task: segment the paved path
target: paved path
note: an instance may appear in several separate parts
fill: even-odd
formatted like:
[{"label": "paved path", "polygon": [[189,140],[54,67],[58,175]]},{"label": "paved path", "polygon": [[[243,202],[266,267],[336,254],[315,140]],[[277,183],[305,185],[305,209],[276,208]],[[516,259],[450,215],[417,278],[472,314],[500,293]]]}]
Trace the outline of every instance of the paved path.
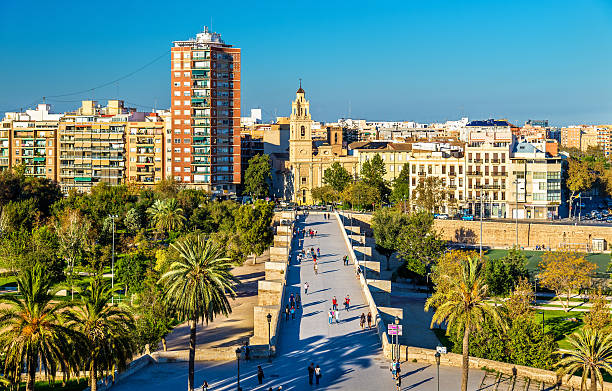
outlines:
[{"label": "paved path", "polygon": [[[295,251],[288,272],[288,292],[301,295],[303,305],[294,320],[283,321],[277,356],[270,365],[264,361],[241,362],[241,386],[243,390],[266,390],[270,387],[299,391],[316,389],[323,390],[396,390],[388,368],[389,362],[383,357],[379,339],[374,330],[360,330],[359,317],[367,308],[352,267],[343,265],[342,258],[348,251],[336,219],[324,220],[321,214],[311,214],[306,220],[300,219],[297,226],[318,230],[316,238],[293,242]],[[128,390],[165,391],[186,388],[187,363],[174,363],[148,366],[112,389],[119,391]],[[196,364],[196,384],[201,384],[206,379],[213,390],[236,390],[236,362],[223,363],[201,362]],[[436,378],[435,368],[427,364],[404,363],[402,367],[403,375],[402,390],[425,391],[435,390]],[[440,367],[440,390],[459,390],[461,369]],[[346,294],[351,296],[351,310],[340,310],[340,323],[329,325],[327,312],[331,306],[331,299],[335,295],[341,304]],[[308,259],[297,265],[295,254],[303,245],[307,249],[320,247],[319,274],[314,276],[312,259]],[[309,386],[307,376],[307,366],[312,362],[322,368],[321,386]],[[476,390],[483,376],[482,371],[472,370],[470,378],[471,390]],[[256,377],[257,365],[261,365],[266,376],[263,384],[259,387]],[[303,293],[303,282],[308,282],[310,286],[308,296]]]}]

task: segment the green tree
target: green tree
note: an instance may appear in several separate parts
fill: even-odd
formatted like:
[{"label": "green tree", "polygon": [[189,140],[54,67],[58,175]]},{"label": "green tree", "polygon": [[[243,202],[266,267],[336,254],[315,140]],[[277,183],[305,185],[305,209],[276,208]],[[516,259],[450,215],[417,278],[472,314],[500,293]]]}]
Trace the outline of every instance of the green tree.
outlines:
[{"label": "green tree", "polygon": [[390,257],[397,251],[398,245],[398,239],[404,227],[408,222],[404,214],[396,210],[388,208],[381,208],[376,210],[375,210],[372,216],[372,226],[376,243],[376,247],[377,251],[386,257],[386,269],[390,271]]},{"label": "green tree", "polygon": [[36,265],[23,271],[17,278],[17,285],[22,298],[11,295],[0,296],[0,302],[6,305],[0,311],[0,348],[5,355],[5,373],[13,380],[18,380],[24,362],[26,366],[26,391],[34,390],[36,370],[40,362],[53,377],[59,370],[66,374],[70,374],[77,364],[76,356],[69,353],[75,351],[74,347],[79,341],[79,336],[65,325],[66,304],[53,301],[54,292],[51,280],[41,265]]},{"label": "green tree", "polygon": [[339,201],[340,197],[340,193],[337,192],[331,185],[325,185],[321,187],[316,187],[312,189],[311,193],[312,197],[315,201],[320,201],[326,204],[332,204]]},{"label": "green tree", "polygon": [[2,223],[2,231],[6,233],[22,229],[31,230],[37,221],[40,213],[36,207],[36,203],[34,199],[27,199],[25,200],[10,201],[2,207],[0,219]]},{"label": "green tree", "polygon": [[233,286],[237,281],[231,274],[232,260],[221,256],[223,252],[222,248],[200,234],[196,236],[189,236],[173,244],[172,247],[178,252],[179,256],[171,265],[169,270],[161,277],[160,281],[165,287],[165,300],[174,308],[181,319],[189,321],[190,329],[188,391],[192,391],[194,387],[194,370],[196,339],[196,329],[197,321],[213,321],[215,316],[220,314],[227,315],[232,311],[227,295],[235,297]]},{"label": "green tree", "polygon": [[364,183],[377,189],[379,193],[380,198],[383,202],[387,202],[390,192],[389,186],[384,177],[386,174],[386,170],[384,162],[379,154],[377,153],[370,159],[364,162],[362,166],[360,175]]},{"label": "green tree", "polygon": [[415,205],[426,211],[433,213],[440,211],[444,205],[447,198],[447,190],[440,178],[430,176],[419,182],[412,195],[412,199]]},{"label": "green tree", "polygon": [[534,317],[521,317],[512,321],[511,327],[507,330],[507,340],[509,356],[509,362],[518,365],[547,369],[552,368],[556,359],[556,352],[558,347],[551,333],[543,333],[541,325],[534,321]]},{"label": "green tree", "polygon": [[485,265],[485,277],[490,295],[506,295],[510,293],[519,279],[528,277],[528,272],[526,268],[527,259],[519,249],[512,248],[505,257],[498,259],[488,259]]},{"label": "green tree", "polygon": [[144,218],[144,214],[137,208],[132,208],[128,210],[123,221],[126,229],[131,233],[136,233],[141,229],[146,227],[145,219]]},{"label": "green tree", "polygon": [[55,228],[59,243],[59,254],[66,260],[69,270],[68,276],[71,287],[71,293],[73,299],[74,297],[73,277],[76,263],[82,261],[88,251],[90,251],[93,245],[91,237],[92,233],[90,220],[84,217],[78,210],[66,209],[58,218],[55,224]]},{"label": "green tree", "polygon": [[589,302],[591,306],[583,318],[585,326],[595,330],[601,330],[599,331],[608,330],[612,325],[612,317],[608,300],[606,296],[602,294],[601,290],[600,290],[590,295]]},{"label": "green tree", "polygon": [[257,154],[248,161],[248,165],[244,177],[244,186],[245,192],[256,198],[263,198],[269,195],[270,180],[272,179],[271,174],[270,156],[266,154],[261,155]]},{"label": "green tree", "polygon": [[240,236],[240,243],[243,245],[245,253],[254,255],[253,263],[256,263],[257,256],[261,255],[272,244],[273,236],[271,225],[274,212],[274,203],[261,200],[257,200],[253,206],[249,205],[244,205],[237,209],[235,216],[236,231]]},{"label": "green tree", "polygon": [[340,193],[352,182],[353,178],[351,174],[338,162],[334,162],[330,167],[324,170],[323,178],[322,179],[324,184],[329,185],[334,190],[338,193]]},{"label": "green tree", "polygon": [[131,338],[131,331],[134,327],[134,320],[132,314],[121,306],[109,304],[113,295],[120,287],[111,288],[110,284],[95,276],[81,295],[80,304],[70,316],[71,326],[82,334],[86,342],[81,348],[85,348],[85,367],[89,372],[89,384],[92,391],[97,391],[97,380],[103,371],[112,371],[116,368],[120,370],[124,369],[135,351],[135,347]]},{"label": "green tree", "polygon": [[469,364],[469,349],[470,333],[475,330],[479,330],[485,320],[503,326],[503,321],[498,309],[487,302],[487,287],[484,281],[481,261],[475,257],[465,261],[461,261],[459,274],[441,272],[440,278],[448,282],[440,287],[445,289],[436,289],[435,293],[426,302],[424,310],[428,311],[431,306],[436,305],[435,312],[432,318],[431,325],[446,323],[449,328],[457,330],[463,330],[462,349],[462,368],[463,372],[461,390],[467,391]]},{"label": "green tree", "polygon": [[589,163],[585,161],[581,161],[574,158],[569,158],[567,161],[568,166],[567,170],[567,174],[565,182],[566,186],[570,192],[569,203],[569,210],[570,218],[572,214],[573,201],[577,198],[582,191],[585,191],[590,189],[595,179],[593,172],[589,169]]},{"label": "green tree", "polygon": [[138,250],[133,252],[119,256],[116,261],[115,266],[115,270],[117,281],[125,287],[125,294],[140,292],[147,272],[154,264],[153,258],[146,250]]},{"label": "green tree", "polygon": [[612,375],[612,333],[608,333],[588,328],[583,328],[582,330],[569,336],[567,339],[572,348],[569,352],[559,352],[567,355],[558,362],[557,366],[561,374],[567,374],[572,375],[577,372],[582,372],[581,391],[587,389],[587,382],[590,377],[590,391],[597,391],[597,383],[601,385],[601,390],[604,390],[602,371]]},{"label": "green tree", "polygon": [[400,174],[393,180],[392,184],[392,188],[390,198],[391,201],[397,204],[400,204],[404,212],[406,211],[405,202],[410,200],[410,175],[409,171],[410,167],[409,163],[405,163],[402,167]]},{"label": "green tree", "polygon": [[446,243],[440,239],[438,234],[433,228],[434,222],[433,217],[429,212],[422,211],[410,215],[405,221],[397,240],[397,247],[400,258],[405,262],[406,269],[419,275],[424,276],[428,268],[441,256],[445,249]]},{"label": "green tree", "polygon": [[565,312],[569,311],[570,299],[573,292],[581,288],[589,287],[591,281],[590,276],[596,268],[594,264],[588,261],[582,256],[575,253],[562,251],[556,252],[545,252],[539,265],[540,271],[539,276],[542,286],[555,291],[556,296],[561,300],[562,306]]},{"label": "green tree", "polygon": [[147,211],[151,219],[152,225],[159,231],[169,234],[170,231],[182,229],[186,219],[183,213],[183,209],[179,207],[176,199],[172,198],[171,199],[161,200],[157,200]]},{"label": "green tree", "polygon": [[341,196],[343,200],[351,204],[351,206],[368,206],[377,203],[381,201],[379,190],[375,187],[369,185],[362,181],[358,181],[353,183],[346,187]]}]

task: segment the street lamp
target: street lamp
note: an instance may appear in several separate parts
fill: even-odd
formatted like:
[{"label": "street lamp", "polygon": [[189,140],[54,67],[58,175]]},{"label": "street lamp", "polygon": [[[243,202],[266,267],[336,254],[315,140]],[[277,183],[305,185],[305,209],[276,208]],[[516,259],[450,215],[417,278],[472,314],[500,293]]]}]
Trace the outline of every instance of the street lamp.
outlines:
[{"label": "street lamp", "polygon": [[483,201],[487,198],[485,194],[483,193],[484,194],[479,197],[480,199],[480,256],[482,259],[483,251],[482,247],[483,239]]},{"label": "street lamp", "polygon": [[272,316],[269,312],[266,317],[268,322],[268,361],[270,364],[271,360],[271,339],[270,335],[271,331],[270,327],[271,327]]},{"label": "street lamp", "polygon": [[439,391],[440,387],[438,386],[440,385],[439,378],[439,372],[440,360],[441,354],[438,352],[435,353],[435,357],[437,368],[437,391]]},{"label": "street lamp", "polygon": [[[114,265],[115,243],[115,219],[119,216],[115,215],[109,215],[109,219],[110,217],[112,221],[112,248],[111,269],[111,288],[114,289]],[[112,303],[113,305],[114,303],[114,291],[113,291],[111,299]]]},{"label": "street lamp", "polygon": [[399,327],[400,321],[399,317],[395,316],[394,322],[396,326],[396,332],[395,336],[396,340],[396,359],[398,363],[400,360],[399,341]]},{"label": "street lamp", "polygon": [[542,332],[544,335],[544,330],[545,322],[544,313],[543,311],[539,312],[538,313],[542,315]]},{"label": "street lamp", "polygon": [[364,278],[367,285],[367,278],[366,263],[365,244],[365,232],[364,234],[361,238],[362,245],[363,259],[363,266]]},{"label": "street lamp", "polygon": [[235,352],[236,352],[237,364],[237,390],[239,391],[241,390],[240,385],[240,364],[239,364],[241,353],[242,352],[240,348],[237,348]]}]

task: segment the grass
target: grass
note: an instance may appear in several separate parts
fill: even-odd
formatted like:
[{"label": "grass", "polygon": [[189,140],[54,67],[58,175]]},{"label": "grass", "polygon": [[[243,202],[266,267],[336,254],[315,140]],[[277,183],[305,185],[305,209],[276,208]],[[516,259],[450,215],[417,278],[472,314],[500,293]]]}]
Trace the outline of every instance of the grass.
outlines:
[{"label": "grass", "polygon": [[[606,272],[611,259],[610,254],[602,253],[590,253],[585,256],[585,259],[597,265],[597,271],[602,273]],[[537,270],[544,251],[523,250],[523,254],[527,257],[527,269],[531,272]],[[487,256],[492,259],[498,259],[503,257],[507,254],[509,250],[497,249],[491,249],[486,252]]]},{"label": "grass", "polygon": [[[573,333],[581,329],[584,325],[582,319],[586,312],[581,312],[573,311],[565,312],[562,310],[536,310],[535,317],[536,322],[540,324],[542,323],[542,316],[541,312],[544,312],[544,326],[545,332],[553,333],[560,349],[570,349],[571,347],[567,341],[567,337]],[[578,322],[573,322],[566,319],[568,318],[575,318],[579,320]]]},{"label": "grass", "polygon": [[[80,391],[84,390],[87,386],[87,378],[81,378],[79,379],[72,379],[66,382],[66,386],[62,387],[62,380],[56,380],[55,382],[43,381],[37,381],[35,385],[35,391],[49,391],[53,390],[70,391]],[[25,382],[22,382],[19,387],[19,391],[25,390]]]},{"label": "grass", "polygon": [[15,276],[7,276],[5,277],[0,277],[0,287],[5,286],[16,286],[16,280]]}]

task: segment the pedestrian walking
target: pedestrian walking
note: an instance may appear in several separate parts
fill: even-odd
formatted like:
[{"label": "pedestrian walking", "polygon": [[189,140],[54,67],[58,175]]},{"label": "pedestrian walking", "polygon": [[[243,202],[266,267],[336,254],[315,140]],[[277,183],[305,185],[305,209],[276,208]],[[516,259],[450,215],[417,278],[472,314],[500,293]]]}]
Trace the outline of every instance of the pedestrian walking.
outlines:
[{"label": "pedestrian walking", "polygon": [[368,312],[367,318],[368,328],[371,328],[372,321],[372,317],[371,312]]},{"label": "pedestrian walking", "polygon": [[320,257],[320,248],[317,248],[316,252],[317,250],[317,257]]},{"label": "pedestrian walking", "polygon": [[334,312],[336,323],[339,323],[339,311],[337,310],[335,311]]},{"label": "pedestrian walking", "polygon": [[291,293],[289,299],[289,304],[290,306],[294,306],[295,297],[294,297],[293,293]]},{"label": "pedestrian walking", "polygon": [[262,368],[259,364],[258,366],[257,372],[257,376],[259,384],[260,386],[263,382],[264,376],[264,373]]},{"label": "pedestrian walking", "polygon": [[330,307],[328,314],[328,320],[330,325],[332,324],[333,320],[333,312],[331,308]]},{"label": "pedestrian walking", "polygon": [[334,296],[332,300],[332,306],[333,310],[337,310],[338,306],[337,308],[337,300],[335,296]]},{"label": "pedestrian walking", "polygon": [[202,391],[208,391],[208,388],[209,386],[206,380],[203,383],[201,389],[202,387]]},{"label": "pedestrian walking", "polygon": [[321,376],[322,376],[321,371],[321,369],[318,364],[317,366],[316,364],[315,371],[316,385],[319,385]]},{"label": "pedestrian walking", "polygon": [[296,309],[300,309],[301,302],[301,298],[299,294],[297,294],[296,299]]},{"label": "pedestrian walking", "polygon": [[292,306],[290,311],[291,313],[291,317],[293,321],[295,318],[295,308],[296,307]]},{"label": "pedestrian walking", "polygon": [[250,350],[249,343],[247,340],[245,343],[245,360],[250,360]]},{"label": "pedestrian walking", "polygon": [[285,312],[286,317],[286,321],[290,320],[289,319],[290,310],[289,305],[286,305]]},{"label": "pedestrian walking", "polygon": [[315,262],[314,267],[314,271],[315,275],[318,275],[318,266]]},{"label": "pedestrian walking", "polygon": [[399,358],[396,362],[396,376],[399,377],[401,376],[401,370]]},{"label": "pedestrian walking", "polygon": [[348,312],[350,305],[350,298],[348,294],[345,298],[345,302],[344,303],[346,312],[347,310]]},{"label": "pedestrian walking", "polygon": [[308,290],[309,286],[308,282],[305,282],[304,285],[304,290],[306,295],[308,294]]},{"label": "pedestrian walking", "polygon": [[308,372],[309,384],[312,385],[313,383],[313,378],[315,370],[314,363],[311,363],[308,367]]},{"label": "pedestrian walking", "polygon": [[366,317],[364,313],[362,313],[360,319],[360,325],[362,329],[364,329],[365,321],[366,321]]},{"label": "pedestrian walking", "polygon": [[396,366],[394,361],[392,361],[389,368],[392,374],[392,376],[395,380],[396,376]]}]

